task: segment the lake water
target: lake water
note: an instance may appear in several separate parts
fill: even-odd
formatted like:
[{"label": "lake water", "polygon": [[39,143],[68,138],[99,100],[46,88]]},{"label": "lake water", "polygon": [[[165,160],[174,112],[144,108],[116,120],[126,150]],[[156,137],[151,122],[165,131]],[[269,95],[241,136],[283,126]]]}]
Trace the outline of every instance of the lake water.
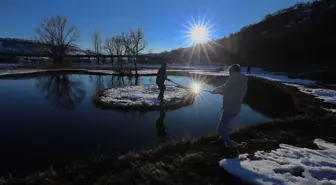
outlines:
[{"label": "lake water", "polygon": [[[155,84],[155,77],[139,77],[138,79],[125,77],[88,75],[60,74],[47,77],[19,79],[0,79],[0,110],[1,114],[0,129],[0,176],[10,171],[19,174],[47,168],[51,165],[57,168],[66,165],[84,162],[102,153],[112,155],[118,155],[134,149],[149,148],[168,140],[197,137],[202,135],[215,133],[221,113],[222,96],[203,92],[193,105],[175,110],[166,112],[164,119],[160,119],[161,123],[156,123],[160,117],[160,112],[154,111],[145,112],[133,111],[102,110],[94,106],[91,99],[93,94],[101,89],[115,86],[141,84]],[[239,115],[232,121],[233,129],[241,127],[247,124],[255,124],[272,120],[252,110],[248,105],[244,105]],[[186,77],[172,77],[171,79],[183,85],[188,85],[193,80]],[[214,86],[202,84],[202,88],[212,90]],[[169,135],[164,136],[164,127]]]}]

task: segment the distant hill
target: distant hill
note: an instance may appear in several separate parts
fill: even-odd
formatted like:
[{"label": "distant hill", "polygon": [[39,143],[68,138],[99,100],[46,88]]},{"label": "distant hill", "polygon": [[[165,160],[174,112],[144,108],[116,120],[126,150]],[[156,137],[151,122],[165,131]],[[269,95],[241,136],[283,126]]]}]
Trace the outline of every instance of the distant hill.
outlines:
[{"label": "distant hill", "polygon": [[[46,54],[45,50],[44,49],[40,44],[33,40],[29,40],[14,38],[0,38],[0,54],[3,53],[13,53],[32,54]],[[95,52],[88,50],[84,50],[75,48],[67,54],[77,54],[82,55],[88,54],[92,54]]]},{"label": "distant hill", "polygon": [[228,64],[237,63],[267,68],[281,69],[296,68],[300,67],[311,68],[336,67],[335,62],[336,57],[333,48],[336,48],[336,0],[320,0],[307,3],[300,3],[288,8],[280,10],[272,14],[267,15],[258,23],[247,25],[239,30],[239,31],[221,39],[213,41],[193,47],[175,49],[171,51],[159,54],[169,60],[191,61],[194,63],[203,63],[216,62]]}]

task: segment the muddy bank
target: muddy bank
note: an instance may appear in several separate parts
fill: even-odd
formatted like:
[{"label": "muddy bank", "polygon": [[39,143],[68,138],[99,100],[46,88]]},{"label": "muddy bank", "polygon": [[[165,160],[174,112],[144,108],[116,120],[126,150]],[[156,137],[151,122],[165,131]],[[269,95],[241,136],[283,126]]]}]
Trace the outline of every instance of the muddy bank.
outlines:
[{"label": "muddy bank", "polygon": [[299,91],[294,87],[284,85],[278,82],[275,82],[255,77],[249,77],[248,90],[244,100],[252,109],[265,115],[272,118],[280,118],[291,117],[297,115],[307,115],[315,117],[318,116],[322,116],[327,113],[325,110],[321,109],[321,107],[330,107],[331,105],[322,101],[324,100],[316,99],[313,95],[308,95]]}]

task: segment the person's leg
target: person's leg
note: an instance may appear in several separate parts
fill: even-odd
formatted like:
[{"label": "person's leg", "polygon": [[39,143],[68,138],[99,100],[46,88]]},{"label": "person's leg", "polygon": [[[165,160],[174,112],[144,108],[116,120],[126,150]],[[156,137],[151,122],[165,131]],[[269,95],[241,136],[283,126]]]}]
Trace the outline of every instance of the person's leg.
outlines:
[{"label": "person's leg", "polygon": [[224,111],[222,113],[221,119],[218,126],[217,131],[220,136],[220,137],[229,147],[233,147],[234,143],[230,138],[229,135],[229,131],[230,123],[232,120],[236,115],[237,114],[231,114]]},{"label": "person's leg", "polygon": [[160,92],[158,96],[158,98],[162,101],[163,100],[164,92],[164,84],[158,84],[158,85]]},{"label": "person's leg", "polygon": [[162,87],[162,102],[164,99],[164,91],[165,93],[166,88],[165,84],[163,84]]}]

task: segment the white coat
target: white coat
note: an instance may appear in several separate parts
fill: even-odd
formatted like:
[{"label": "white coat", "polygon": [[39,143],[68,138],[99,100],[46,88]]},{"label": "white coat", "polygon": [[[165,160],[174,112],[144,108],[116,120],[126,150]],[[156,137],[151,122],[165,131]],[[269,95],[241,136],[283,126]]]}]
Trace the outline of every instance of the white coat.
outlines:
[{"label": "white coat", "polygon": [[220,86],[213,90],[212,94],[222,94],[223,96],[223,103],[222,107],[225,112],[232,114],[237,114],[240,112],[241,108],[247,89],[248,78],[245,74],[236,72],[232,74],[224,85]]}]

